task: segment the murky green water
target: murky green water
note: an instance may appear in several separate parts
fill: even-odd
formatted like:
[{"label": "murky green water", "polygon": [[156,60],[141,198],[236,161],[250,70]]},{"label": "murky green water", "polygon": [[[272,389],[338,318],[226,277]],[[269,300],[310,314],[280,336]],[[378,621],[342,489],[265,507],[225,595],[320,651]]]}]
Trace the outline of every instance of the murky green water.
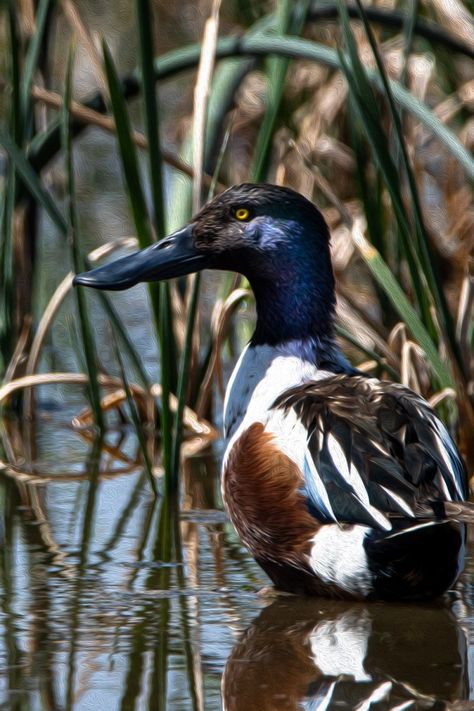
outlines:
[{"label": "murky green water", "polygon": [[[217,461],[219,450],[189,459],[183,468],[183,495],[179,509],[152,500],[142,470],[132,464],[137,451],[133,433],[126,428],[109,434],[100,461],[101,472],[90,484],[86,472],[91,443],[68,426],[68,412],[43,409],[32,437],[36,473],[29,477],[11,471],[0,476],[2,531],[0,678],[0,709],[144,709],[256,711],[283,709],[423,709],[470,708],[473,657],[469,639],[474,633],[473,561],[472,550],[465,571],[454,592],[436,605],[359,604],[292,597],[273,599],[257,594],[268,580],[241,546],[221,509]],[[25,434],[15,421],[2,422],[3,442],[16,454]],[[465,707],[448,705],[465,699]]]}]

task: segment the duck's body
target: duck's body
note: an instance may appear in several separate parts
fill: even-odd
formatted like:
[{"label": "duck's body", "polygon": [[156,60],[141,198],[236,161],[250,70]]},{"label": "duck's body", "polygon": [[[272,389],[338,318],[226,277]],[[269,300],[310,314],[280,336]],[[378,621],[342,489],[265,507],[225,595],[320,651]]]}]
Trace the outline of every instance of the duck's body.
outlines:
[{"label": "duck's body", "polygon": [[207,267],[235,270],[248,277],[256,296],[257,320],[255,334],[239,360],[227,388],[224,417],[227,446],[223,464],[222,489],[225,506],[243,542],[277,587],[288,592],[369,598],[420,599],[439,595],[453,584],[462,568],[465,532],[463,523],[467,484],[462,462],[444,426],[422,398],[400,385],[365,377],[349,364],[333,339],[334,283],[330,261],[328,232],[323,218],[312,204],[292,191],[274,186],[243,185],[225,192],[202,210],[189,225],[151,248],[77,278],[77,282],[100,288],[124,289],[139,281],[168,278]]},{"label": "duck's body", "polygon": [[402,386],[354,374],[349,365],[343,373],[344,361],[335,348],[333,369],[327,359],[323,368],[279,346],[250,346],[244,351],[228,386],[224,413],[225,429],[228,441],[223,464],[222,489],[225,506],[241,539],[278,588],[291,592],[362,598],[418,599],[437,596],[453,584],[464,564],[464,525],[442,518],[443,511],[436,509],[435,501],[457,502],[465,499],[462,469],[448,434],[422,399]]}]

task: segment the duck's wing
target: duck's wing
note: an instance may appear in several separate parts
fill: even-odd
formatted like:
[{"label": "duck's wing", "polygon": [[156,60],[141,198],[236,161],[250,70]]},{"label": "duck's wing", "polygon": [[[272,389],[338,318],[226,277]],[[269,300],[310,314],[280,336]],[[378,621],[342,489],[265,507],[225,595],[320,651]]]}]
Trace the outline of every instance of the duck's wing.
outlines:
[{"label": "duck's wing", "polygon": [[278,398],[273,407],[294,411],[308,433],[304,465],[305,491],[311,512],[320,520],[362,524],[390,531],[393,518],[416,519],[443,517],[443,502],[463,502],[467,496],[467,478],[462,461],[445,427],[422,398],[403,386],[360,376],[336,375],[291,389]]}]

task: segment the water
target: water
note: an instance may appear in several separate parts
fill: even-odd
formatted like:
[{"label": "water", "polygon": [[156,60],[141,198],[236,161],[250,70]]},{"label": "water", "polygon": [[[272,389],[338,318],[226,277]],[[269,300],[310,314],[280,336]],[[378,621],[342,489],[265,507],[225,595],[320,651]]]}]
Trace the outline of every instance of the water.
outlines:
[{"label": "water", "polygon": [[[182,470],[183,494],[179,509],[151,499],[144,472],[134,464],[138,448],[132,431],[126,427],[107,435],[108,452],[102,451],[99,475],[88,484],[90,441],[69,426],[70,412],[50,404],[41,410],[28,449],[35,454],[34,474],[26,476],[27,465],[4,472],[0,480],[1,501],[3,505],[0,633],[0,709],[71,709],[82,711],[100,709],[144,709],[256,711],[287,709],[419,709],[474,708],[472,685],[473,646],[469,643],[474,632],[473,551],[471,546],[466,569],[455,590],[438,603],[427,605],[366,604],[257,594],[269,581],[240,543],[222,511],[217,462],[220,447],[186,460]],[[2,440],[19,463],[20,445],[24,448],[25,424],[6,419],[2,423]]]}]

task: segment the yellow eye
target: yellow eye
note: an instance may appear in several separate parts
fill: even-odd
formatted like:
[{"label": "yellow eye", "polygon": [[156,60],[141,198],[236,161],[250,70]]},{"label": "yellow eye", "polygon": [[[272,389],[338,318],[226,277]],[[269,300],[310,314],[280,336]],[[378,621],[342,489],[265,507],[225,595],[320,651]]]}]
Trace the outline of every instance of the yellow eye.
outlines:
[{"label": "yellow eye", "polygon": [[246,208],[238,208],[235,212],[235,216],[237,220],[243,221],[248,220],[250,216],[250,211]]}]

